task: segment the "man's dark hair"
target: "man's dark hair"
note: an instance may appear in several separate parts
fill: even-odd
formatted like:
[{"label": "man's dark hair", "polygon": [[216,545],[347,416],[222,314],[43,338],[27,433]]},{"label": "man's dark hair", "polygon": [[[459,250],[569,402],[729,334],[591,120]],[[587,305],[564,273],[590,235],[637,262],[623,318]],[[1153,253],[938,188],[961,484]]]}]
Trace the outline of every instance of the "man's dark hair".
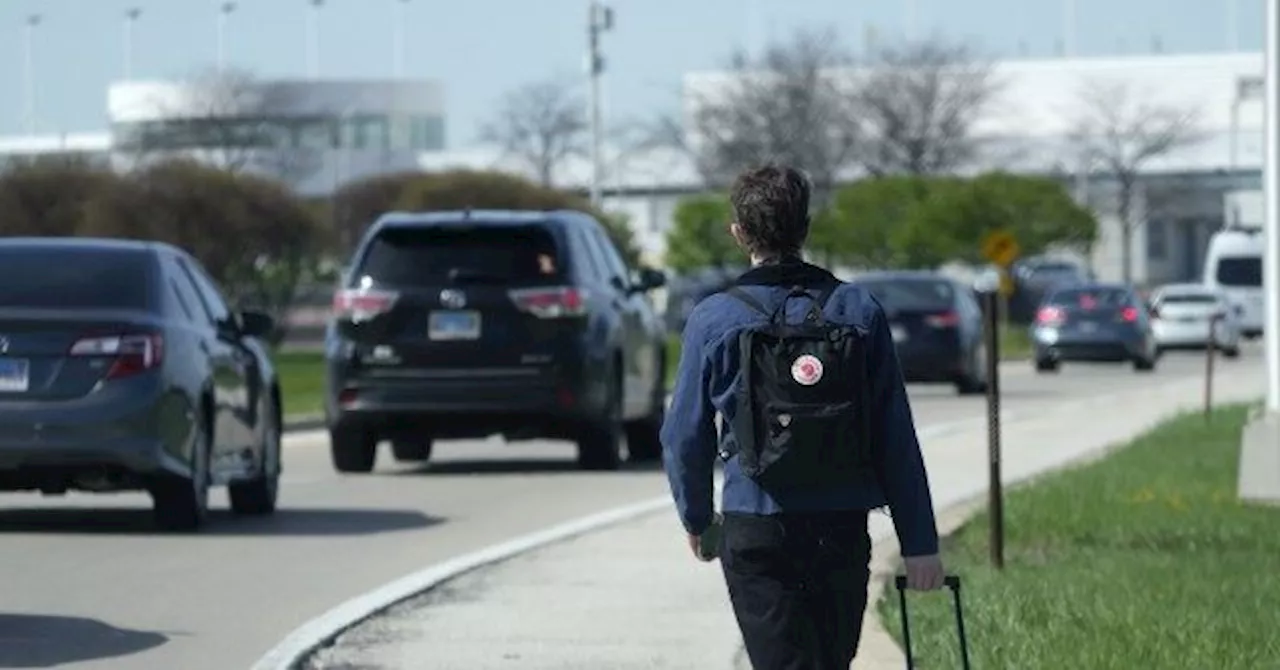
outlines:
[{"label": "man's dark hair", "polygon": [[809,179],[802,171],[773,163],[745,170],[736,179],[731,187],[730,199],[735,221],[741,227],[745,243],[751,253],[765,257],[798,256],[808,234],[811,190]]}]

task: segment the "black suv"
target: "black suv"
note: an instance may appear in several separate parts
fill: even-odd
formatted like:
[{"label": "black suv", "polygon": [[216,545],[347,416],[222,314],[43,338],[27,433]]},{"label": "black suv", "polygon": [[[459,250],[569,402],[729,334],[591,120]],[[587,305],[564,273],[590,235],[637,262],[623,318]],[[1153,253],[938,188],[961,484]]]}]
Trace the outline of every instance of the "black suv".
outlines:
[{"label": "black suv", "polygon": [[546,438],[576,441],[582,469],[605,470],[619,468],[624,436],[631,461],[655,460],[661,456],[658,434],[665,405],[665,352],[662,325],[646,293],[666,283],[662,272],[644,268],[632,274],[598,220],[576,211],[478,211],[385,214],[363,236],[334,299],[334,315],[326,335],[327,376],[326,411],[334,467],[341,472],[371,472],[378,442],[389,439],[397,461],[426,461],[434,439],[478,438],[501,433],[508,440]]}]

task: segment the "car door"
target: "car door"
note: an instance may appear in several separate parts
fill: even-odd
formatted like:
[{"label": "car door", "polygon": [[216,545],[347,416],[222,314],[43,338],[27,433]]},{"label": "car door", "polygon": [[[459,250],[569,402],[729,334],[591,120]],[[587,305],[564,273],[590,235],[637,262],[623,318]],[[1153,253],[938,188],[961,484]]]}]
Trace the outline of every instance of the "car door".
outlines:
[{"label": "car door", "polygon": [[603,260],[609,282],[615,293],[623,327],[624,357],[625,412],[629,419],[647,412],[655,379],[653,370],[656,366],[656,352],[649,346],[645,331],[641,302],[642,296],[632,290],[630,271],[611,241],[600,227],[594,225],[590,230],[590,234]]},{"label": "car door", "polygon": [[255,444],[252,436],[255,423],[250,398],[250,378],[255,373],[252,354],[240,342],[238,321],[215,286],[195,260],[181,257],[178,262],[182,271],[191,284],[203,309],[210,318],[211,331],[202,343],[201,351],[209,357],[209,364],[214,376],[215,432],[213,462],[217,464],[238,462],[243,451]]}]

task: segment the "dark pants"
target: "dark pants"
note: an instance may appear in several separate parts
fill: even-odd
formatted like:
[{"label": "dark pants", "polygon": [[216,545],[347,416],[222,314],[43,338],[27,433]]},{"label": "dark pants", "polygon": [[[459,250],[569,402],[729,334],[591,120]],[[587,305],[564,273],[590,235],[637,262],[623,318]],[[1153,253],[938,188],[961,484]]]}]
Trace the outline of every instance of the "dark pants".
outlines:
[{"label": "dark pants", "polygon": [[725,514],[721,560],[732,604],[754,670],[848,670],[857,651],[867,597],[870,551],[866,512],[766,515]]}]

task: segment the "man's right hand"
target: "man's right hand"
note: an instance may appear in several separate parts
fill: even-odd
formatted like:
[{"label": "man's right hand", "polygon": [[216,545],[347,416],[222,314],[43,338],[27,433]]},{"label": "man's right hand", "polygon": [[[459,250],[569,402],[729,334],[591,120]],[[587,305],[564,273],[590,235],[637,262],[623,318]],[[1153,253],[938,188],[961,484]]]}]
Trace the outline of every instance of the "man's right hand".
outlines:
[{"label": "man's right hand", "polygon": [[939,589],[944,585],[945,571],[939,554],[924,556],[905,557],[904,561],[908,589],[926,591]]}]

